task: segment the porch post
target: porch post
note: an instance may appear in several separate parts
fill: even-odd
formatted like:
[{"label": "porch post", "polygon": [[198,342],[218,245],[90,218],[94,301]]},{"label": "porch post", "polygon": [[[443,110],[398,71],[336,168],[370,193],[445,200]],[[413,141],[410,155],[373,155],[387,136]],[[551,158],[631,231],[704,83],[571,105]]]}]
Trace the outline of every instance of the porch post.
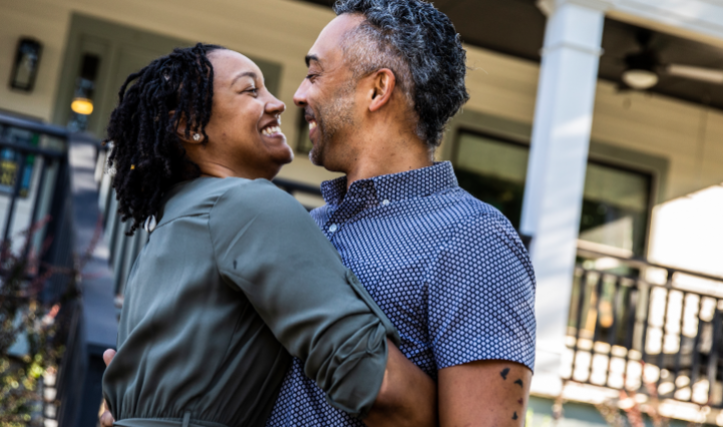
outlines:
[{"label": "porch post", "polygon": [[532,237],[530,252],[537,280],[536,306],[537,322],[537,357],[532,389],[536,393],[555,396],[561,392],[560,368],[565,339],[574,267],[595,94],[604,18],[610,0],[540,0],[537,5],[548,15],[540,73],[530,153],[521,221],[521,232]]}]

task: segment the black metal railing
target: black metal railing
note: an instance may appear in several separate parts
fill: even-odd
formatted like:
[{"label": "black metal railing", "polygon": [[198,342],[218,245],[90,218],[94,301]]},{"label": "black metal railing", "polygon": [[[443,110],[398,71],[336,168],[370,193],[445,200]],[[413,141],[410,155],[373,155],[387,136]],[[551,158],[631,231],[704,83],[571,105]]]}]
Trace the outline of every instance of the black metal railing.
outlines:
[{"label": "black metal railing", "polygon": [[[0,212],[2,216],[2,237],[5,242],[13,241],[13,249],[22,248],[22,257],[34,257],[39,268],[28,270],[28,279],[33,279],[48,268],[72,268],[72,258],[68,250],[71,238],[69,228],[65,223],[69,220],[67,199],[69,183],[67,149],[66,149],[68,134],[64,129],[0,113]],[[67,280],[62,274],[51,277],[42,292],[41,299],[45,301],[55,300],[64,290]]]},{"label": "black metal railing", "polygon": [[[85,397],[84,392],[89,374],[88,363],[102,363],[101,357],[89,358],[83,319],[84,307],[82,298],[63,298],[80,291],[74,284],[78,277],[77,264],[79,252],[75,249],[77,224],[74,219],[71,169],[68,152],[71,142],[99,146],[99,142],[87,135],[71,133],[68,129],[6,114],[0,113],[0,213],[2,220],[2,235],[5,240],[11,239],[13,249],[22,249],[22,257],[33,257],[30,264],[38,267],[27,271],[28,280],[47,277],[42,287],[40,298],[41,302],[63,302],[56,318],[58,328],[54,339],[65,345],[55,386],[60,407],[57,414],[59,426],[78,426]],[[91,415],[97,412],[97,408],[90,408]]]},{"label": "black metal railing", "polygon": [[568,349],[565,378],[577,382],[637,392],[648,392],[653,386],[659,397],[723,408],[723,282],[723,278],[580,248],[577,256],[588,260],[575,269],[568,325],[567,345]]},{"label": "black metal railing", "polygon": [[310,204],[302,199],[301,201],[305,208],[309,211],[323,203],[323,199],[321,199],[321,191],[319,187],[279,178],[275,178],[273,182],[277,186],[293,196],[298,196],[300,195],[316,199],[321,203],[315,204]]}]

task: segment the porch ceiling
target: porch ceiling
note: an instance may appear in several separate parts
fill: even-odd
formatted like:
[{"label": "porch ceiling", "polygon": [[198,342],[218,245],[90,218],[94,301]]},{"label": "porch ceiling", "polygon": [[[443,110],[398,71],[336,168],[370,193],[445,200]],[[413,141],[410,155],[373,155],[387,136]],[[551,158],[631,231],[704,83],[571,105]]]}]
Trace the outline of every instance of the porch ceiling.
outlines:
[{"label": "porch ceiling", "polygon": [[[534,0],[437,0],[433,3],[451,18],[465,43],[539,63],[546,18],[536,6]],[[662,65],[671,63],[709,68],[723,69],[723,49],[658,31],[652,31],[651,45],[659,54]],[[621,76],[625,68],[623,57],[639,50],[636,40],[636,33],[642,28],[620,21],[606,19],[602,43],[604,53],[600,61],[599,78],[621,84]],[[706,105],[723,110],[723,86],[670,76],[662,74],[658,84],[648,91],[698,104]],[[297,0],[328,7],[333,4],[335,0]]]}]

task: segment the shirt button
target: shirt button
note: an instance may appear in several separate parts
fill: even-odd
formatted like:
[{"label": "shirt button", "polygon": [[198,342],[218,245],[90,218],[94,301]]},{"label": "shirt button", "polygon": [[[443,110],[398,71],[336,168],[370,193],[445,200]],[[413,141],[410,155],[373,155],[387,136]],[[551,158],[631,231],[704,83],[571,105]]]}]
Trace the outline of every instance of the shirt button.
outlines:
[{"label": "shirt button", "polygon": [[382,205],[385,206],[389,205],[390,203],[390,201],[386,199],[382,201]]},{"label": "shirt button", "polygon": [[336,224],[331,224],[333,225],[329,226],[329,232],[333,233],[337,231],[338,227]]}]

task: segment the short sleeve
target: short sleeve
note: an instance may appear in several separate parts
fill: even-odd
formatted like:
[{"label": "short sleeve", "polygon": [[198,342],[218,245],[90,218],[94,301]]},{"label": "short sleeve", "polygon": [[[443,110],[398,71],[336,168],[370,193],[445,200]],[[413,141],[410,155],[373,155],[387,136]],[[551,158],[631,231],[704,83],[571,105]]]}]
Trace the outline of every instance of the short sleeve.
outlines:
[{"label": "short sleeve", "polygon": [[387,354],[386,338],[398,339],[394,328],[351,272],[344,267],[337,252],[320,231],[306,211],[295,199],[263,179],[239,185],[227,191],[217,200],[210,213],[209,227],[219,273],[227,283],[243,292],[280,343],[294,356],[303,360],[305,373],[324,390],[330,403],[350,414],[363,417],[368,413],[379,391],[386,366]]},{"label": "short sleeve", "polygon": [[507,219],[497,212],[470,217],[458,224],[454,235],[441,251],[428,276],[429,295],[428,305],[430,337],[433,343],[433,350],[439,369],[479,360],[506,360],[521,363],[532,370],[534,366],[536,323],[534,313],[535,283],[533,270],[528,255],[517,234]]}]

